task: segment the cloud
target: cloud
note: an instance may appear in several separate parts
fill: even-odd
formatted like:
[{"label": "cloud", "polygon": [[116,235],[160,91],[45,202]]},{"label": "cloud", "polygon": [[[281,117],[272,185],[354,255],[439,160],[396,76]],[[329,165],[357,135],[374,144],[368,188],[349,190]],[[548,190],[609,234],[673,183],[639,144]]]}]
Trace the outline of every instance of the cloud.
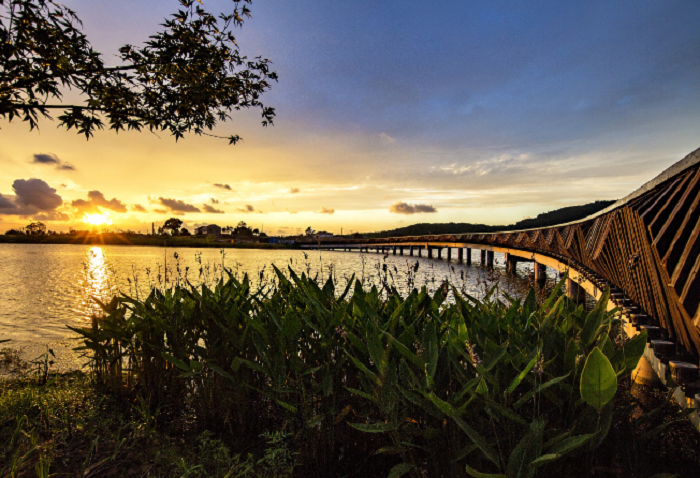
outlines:
[{"label": "cloud", "polygon": [[184,202],[182,200],[174,199],[159,197],[158,203],[165,207],[169,210],[176,213],[188,213],[201,212],[201,210],[195,206]]},{"label": "cloud", "polygon": [[423,204],[419,204],[413,205],[403,202],[397,202],[390,206],[390,212],[398,214],[404,214],[408,215],[418,213],[434,213],[438,212],[434,206]]},{"label": "cloud", "polygon": [[213,185],[218,188],[223,189],[230,191],[232,191],[232,189],[230,185],[229,184],[215,183]]},{"label": "cloud", "polygon": [[334,214],[335,210],[331,208],[321,207],[321,209],[317,211],[315,211],[316,213],[325,214]]},{"label": "cloud", "polygon": [[226,212],[209,205],[205,204],[203,204],[203,208],[205,213],[209,213],[222,214]]},{"label": "cloud", "polygon": [[49,211],[51,212],[41,213],[37,215],[32,215],[32,219],[36,221],[68,221],[71,219],[69,215],[56,211]]},{"label": "cloud", "polygon": [[28,180],[19,179],[14,181],[13,186],[16,195],[15,204],[21,207],[34,207],[41,211],[52,211],[59,207],[63,204],[62,198],[56,193],[56,189],[52,188],[43,180],[33,178]]},{"label": "cloud", "polygon": [[69,163],[63,161],[56,155],[52,153],[40,153],[38,154],[34,154],[31,163],[36,164],[50,165],[54,165],[58,170],[70,170],[72,171],[76,169],[74,166]]},{"label": "cloud", "polygon": [[387,134],[383,132],[379,135],[380,140],[387,143],[393,143],[395,142],[395,138],[390,136]]},{"label": "cloud", "polygon": [[289,194],[296,194],[301,192],[300,188],[292,187],[289,192],[291,193]]},{"label": "cloud", "polygon": [[220,202],[219,200],[215,198],[211,198],[210,201],[213,204],[219,204]]},{"label": "cloud", "polygon": [[16,205],[8,198],[7,198],[1,194],[0,195],[0,210],[5,209],[11,209],[16,208]]},{"label": "cloud", "polygon": [[36,220],[49,221],[64,221],[70,218],[65,214],[55,210],[64,204],[61,197],[56,193],[56,189],[52,188],[44,181],[40,179],[33,178],[28,180],[17,179],[13,183],[13,189],[16,196],[5,196],[0,193],[0,214],[5,215],[16,215],[24,217],[32,217]]},{"label": "cloud", "polygon": [[257,210],[251,205],[246,205],[242,208],[236,208],[236,211],[243,213],[252,213],[263,214],[263,212],[259,210]]},{"label": "cloud", "polygon": [[159,214],[166,214],[169,212],[165,209],[161,209],[157,208],[152,211]]},{"label": "cloud", "polygon": [[43,153],[39,154],[35,154],[34,153],[32,163],[44,164],[57,165],[61,163],[60,159],[55,154],[51,153]]},{"label": "cloud", "polygon": [[139,204],[133,204],[131,207],[132,211],[143,213],[149,212],[148,211],[146,208]]},{"label": "cloud", "polygon": [[72,201],[71,204],[73,207],[77,208],[80,213],[85,213],[98,214],[101,212],[100,208],[108,209],[115,212],[124,213],[128,211],[126,205],[116,198],[112,198],[111,200],[107,200],[101,192],[96,190],[88,192],[88,200],[79,199]]}]

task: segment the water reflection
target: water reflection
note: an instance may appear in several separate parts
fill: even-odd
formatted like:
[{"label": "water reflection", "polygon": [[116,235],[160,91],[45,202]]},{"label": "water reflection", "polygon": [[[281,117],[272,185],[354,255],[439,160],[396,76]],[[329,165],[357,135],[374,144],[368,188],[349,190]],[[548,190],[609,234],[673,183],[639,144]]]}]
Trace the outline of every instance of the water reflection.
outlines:
[{"label": "water reflection", "polygon": [[100,313],[100,307],[97,301],[104,303],[109,301],[114,295],[118,293],[118,287],[116,281],[116,273],[113,266],[108,261],[105,252],[102,247],[96,246],[88,249],[82,262],[83,270],[83,277],[79,284],[80,293],[76,299],[76,307],[73,311],[84,319],[89,318]]},{"label": "water reflection", "polygon": [[[13,244],[0,244],[0,339],[12,339],[12,348],[25,348],[30,359],[42,353],[47,343],[57,350],[56,342],[64,343],[66,352],[77,344],[68,340],[73,334],[65,326],[86,326],[100,307],[92,298],[105,302],[119,292],[142,299],[154,287],[170,287],[187,281],[196,286],[206,283],[210,286],[226,275],[224,268],[240,279],[247,273],[254,289],[273,285],[276,279],[272,264],[286,273],[289,265],[299,274],[304,273],[323,282],[332,276],[340,290],[354,275],[368,286],[389,287],[404,295],[414,287],[426,286],[431,294],[437,291],[445,279],[470,295],[481,296],[488,287],[498,282],[501,289],[516,294],[528,285],[525,279],[532,270],[530,264],[518,263],[518,276],[507,275],[497,253],[497,267],[490,270],[446,260],[401,256],[324,251],[217,249],[158,248],[154,247],[120,246]],[[473,260],[476,265],[478,258],[475,253]]]}]

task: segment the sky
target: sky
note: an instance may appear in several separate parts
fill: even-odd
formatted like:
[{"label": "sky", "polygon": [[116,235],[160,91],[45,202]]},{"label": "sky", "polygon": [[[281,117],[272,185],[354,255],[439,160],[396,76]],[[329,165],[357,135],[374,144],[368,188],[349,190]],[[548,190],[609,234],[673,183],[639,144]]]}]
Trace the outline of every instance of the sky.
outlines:
[{"label": "sky", "polygon": [[[108,215],[113,228],[145,231],[175,215],[191,228],[201,224],[235,225],[241,220],[272,235],[292,234],[307,227],[338,233],[379,231],[424,222],[512,223],[560,207],[623,197],[700,146],[700,1],[601,1],[387,1],[255,0],[251,7],[253,17],[235,35],[244,55],[269,58],[280,79],[262,99],[277,112],[274,126],[262,128],[258,110],[237,112],[215,132],[241,135],[244,141],[232,147],[222,140],[188,135],[178,142],[164,134],[99,132],[90,140],[43,120],[38,131],[30,131],[24,122],[0,122],[0,231],[43,219],[51,230],[88,227],[82,221],[88,214]],[[82,19],[87,37],[109,65],[120,45],[143,43],[178,6],[176,0],[63,0]],[[202,0],[210,12],[230,11],[232,1]]]}]

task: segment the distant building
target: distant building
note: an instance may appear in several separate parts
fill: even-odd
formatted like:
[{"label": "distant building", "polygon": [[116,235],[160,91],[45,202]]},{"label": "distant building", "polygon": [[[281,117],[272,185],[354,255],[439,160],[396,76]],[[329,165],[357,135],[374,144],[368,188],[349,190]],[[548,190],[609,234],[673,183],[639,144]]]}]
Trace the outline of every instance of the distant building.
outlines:
[{"label": "distant building", "polygon": [[196,235],[205,235],[222,236],[222,229],[220,226],[213,224],[209,224],[211,225],[201,226],[195,229]]},{"label": "distant building", "polygon": [[155,235],[155,226],[153,221],[152,224],[152,235]]},{"label": "distant building", "polygon": [[319,231],[316,235],[320,238],[327,238],[334,237],[333,233],[331,233],[327,231]]}]

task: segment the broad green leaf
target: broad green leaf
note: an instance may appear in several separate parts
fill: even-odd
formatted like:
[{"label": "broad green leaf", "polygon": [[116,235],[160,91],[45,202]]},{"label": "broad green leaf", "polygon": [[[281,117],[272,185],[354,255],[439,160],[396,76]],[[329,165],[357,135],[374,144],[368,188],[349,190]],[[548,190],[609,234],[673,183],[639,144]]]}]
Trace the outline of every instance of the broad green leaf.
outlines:
[{"label": "broad green leaf", "polygon": [[425,351],[426,363],[426,372],[431,381],[434,378],[437,367],[438,357],[439,353],[437,335],[435,324],[435,322],[431,321],[426,328],[423,340],[423,346]]},{"label": "broad green leaf", "polygon": [[600,412],[605,405],[611,401],[615,394],[617,389],[617,377],[608,358],[596,347],[588,356],[581,376],[580,387],[581,397],[590,405]]},{"label": "broad green leaf", "polygon": [[513,392],[527,375],[532,369],[536,363],[537,359],[537,354],[527,365],[523,371],[517,376],[515,378],[507,390],[507,393],[512,394]]},{"label": "broad green leaf", "polygon": [[400,463],[392,468],[389,473],[388,478],[399,478],[404,475],[411,471],[415,467],[411,464],[407,463]]},{"label": "broad green leaf", "polygon": [[596,436],[596,432],[591,434],[581,435],[570,437],[558,443],[546,451],[550,454],[554,454],[560,456],[562,456],[580,447]]},{"label": "broad green leaf", "polygon": [[624,346],[625,360],[625,370],[630,374],[637,366],[646,349],[647,341],[647,332],[644,330],[639,334],[630,339]]},{"label": "broad green leaf", "polygon": [[509,478],[530,478],[534,471],[530,466],[531,463],[540,457],[542,448],[543,438],[545,423],[543,419],[537,419],[530,424],[530,430],[521,440],[511,453],[508,460],[507,471]]},{"label": "broad green leaf", "polygon": [[598,301],[593,311],[589,313],[580,334],[580,342],[583,347],[588,347],[595,341],[600,329],[600,327],[607,312],[607,305],[610,294],[610,289],[608,288],[603,293],[601,297]]},{"label": "broad green leaf", "polygon": [[390,424],[382,422],[378,423],[367,424],[355,423],[349,423],[350,426],[356,429],[366,433],[383,433],[394,429]]},{"label": "broad green leaf", "polygon": [[185,372],[191,372],[191,368],[185,362],[178,359],[170,354],[165,352],[161,352],[161,357],[167,361],[173,364]]},{"label": "broad green leaf", "polygon": [[514,404],[514,408],[518,408],[528,402],[531,398],[540,393],[548,388],[561,382],[567,378],[569,374],[563,376],[555,378],[537,386],[536,388],[530,391],[524,395]]},{"label": "broad green leaf", "polygon": [[481,473],[473,469],[467,465],[466,466],[466,470],[468,474],[475,478],[510,478],[506,475],[502,474],[493,474]]},{"label": "broad green leaf", "polygon": [[453,406],[437,397],[433,392],[426,395],[426,396],[436,407],[446,415],[452,418],[471,440],[486,456],[490,460],[497,466],[499,466],[499,460],[496,452],[492,449],[481,435],[458,416]]}]

